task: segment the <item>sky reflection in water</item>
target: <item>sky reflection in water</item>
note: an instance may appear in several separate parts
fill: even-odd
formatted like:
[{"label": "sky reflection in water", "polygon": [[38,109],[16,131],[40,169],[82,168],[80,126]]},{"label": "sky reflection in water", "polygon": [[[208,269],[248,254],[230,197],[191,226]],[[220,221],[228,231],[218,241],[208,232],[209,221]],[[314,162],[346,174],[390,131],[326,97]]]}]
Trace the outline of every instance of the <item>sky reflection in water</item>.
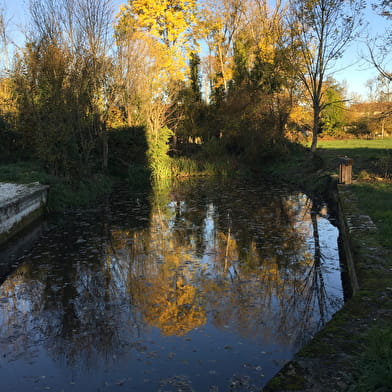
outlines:
[{"label": "sky reflection in water", "polygon": [[42,390],[61,391],[258,391],[309,338],[342,306],[343,298],[337,242],[338,230],[312,206],[312,202],[305,194],[269,185],[257,185],[231,180],[186,180],[173,186],[154,190],[149,194],[133,194],[120,189],[96,208],[74,212],[58,219],[18,261],[18,265],[0,286],[0,374],[4,391],[11,392]]}]

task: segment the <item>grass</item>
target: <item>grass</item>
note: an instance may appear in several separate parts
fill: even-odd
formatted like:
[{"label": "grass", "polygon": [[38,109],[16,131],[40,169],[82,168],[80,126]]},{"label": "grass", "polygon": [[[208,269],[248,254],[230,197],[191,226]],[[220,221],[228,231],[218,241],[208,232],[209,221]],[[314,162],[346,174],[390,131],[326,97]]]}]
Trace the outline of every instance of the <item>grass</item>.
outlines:
[{"label": "grass", "polygon": [[350,390],[350,392],[388,392],[392,390],[392,328],[389,326],[381,326],[371,331],[365,342],[364,349],[361,359],[358,364],[360,375],[357,381]]},{"label": "grass", "polygon": [[[322,158],[326,169],[330,172],[337,173],[338,163],[338,157],[347,156],[353,159],[353,183],[349,188],[357,197],[360,210],[369,215],[378,228],[377,235],[379,243],[387,249],[387,264],[392,265],[392,217],[392,139],[385,139],[381,140],[350,140],[320,141],[318,153]],[[392,328],[381,324],[365,334],[363,352],[357,363],[357,367],[360,369],[350,391],[367,392],[384,392],[392,390]],[[391,288],[392,282],[386,281],[386,285]]]},{"label": "grass", "polygon": [[51,185],[59,181],[56,177],[48,174],[35,162],[16,162],[18,163],[4,164],[0,165],[0,182],[8,182],[25,184],[26,183],[39,182],[42,184],[46,184]]},{"label": "grass", "polygon": [[233,170],[230,170],[230,162],[226,161],[220,161],[212,162],[205,160],[204,161],[200,159],[183,157],[178,157],[176,158],[172,158],[171,162],[172,166],[171,165],[172,176],[177,177],[202,176],[223,175],[227,175],[227,173],[235,171],[235,167]]},{"label": "grass", "polygon": [[17,163],[0,165],[0,182],[7,182],[25,184],[36,182],[50,186],[48,205],[49,211],[62,211],[65,209],[87,204],[93,200],[99,195],[110,190],[112,183],[110,179],[102,175],[95,175],[86,180],[71,184],[62,178],[50,175],[41,168],[38,163],[32,162],[19,162]]},{"label": "grass", "polygon": [[318,145],[319,148],[338,149],[347,149],[349,150],[361,148],[380,149],[392,149],[392,138],[387,138],[383,139],[374,139],[370,140],[364,139],[357,139],[335,140],[319,140]]},{"label": "grass", "polygon": [[322,157],[325,166],[328,171],[337,173],[338,167],[338,158],[341,156],[347,156],[354,159],[353,168],[353,185],[350,187],[358,199],[360,208],[370,216],[378,228],[379,232],[379,240],[387,248],[392,249],[392,208],[391,204],[392,196],[392,139],[362,140],[344,140],[320,141],[319,145],[318,154]]},{"label": "grass", "polygon": [[370,182],[361,181],[363,182],[358,182],[351,186],[351,188],[358,198],[360,208],[368,213],[376,225],[379,233],[378,235],[379,239],[383,246],[392,250],[392,182]]},{"label": "grass", "polygon": [[320,141],[318,145],[318,152],[323,159],[326,169],[332,172],[337,170],[338,164],[338,158],[344,156],[350,157],[354,160],[353,169],[353,179],[376,179],[380,180],[390,179],[392,175],[392,139],[372,140],[364,140],[351,139],[345,140]]}]

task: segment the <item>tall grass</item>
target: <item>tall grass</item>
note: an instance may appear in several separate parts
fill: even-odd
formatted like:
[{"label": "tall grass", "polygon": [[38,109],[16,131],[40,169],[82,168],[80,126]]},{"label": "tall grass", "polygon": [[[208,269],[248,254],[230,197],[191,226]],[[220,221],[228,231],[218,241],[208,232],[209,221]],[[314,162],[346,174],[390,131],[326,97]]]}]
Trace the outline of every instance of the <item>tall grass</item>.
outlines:
[{"label": "tall grass", "polygon": [[147,135],[147,141],[148,145],[147,156],[148,160],[149,168],[151,172],[151,176],[154,181],[159,181],[159,180],[171,177],[171,159],[168,154],[169,148],[169,140],[173,133],[169,128],[165,127],[157,131],[149,131]]},{"label": "tall grass", "polygon": [[191,158],[179,157],[172,159],[171,164],[172,175],[175,177],[203,176],[222,175],[227,175],[230,171],[230,163],[226,161],[221,161],[211,162],[203,160],[196,158]]}]

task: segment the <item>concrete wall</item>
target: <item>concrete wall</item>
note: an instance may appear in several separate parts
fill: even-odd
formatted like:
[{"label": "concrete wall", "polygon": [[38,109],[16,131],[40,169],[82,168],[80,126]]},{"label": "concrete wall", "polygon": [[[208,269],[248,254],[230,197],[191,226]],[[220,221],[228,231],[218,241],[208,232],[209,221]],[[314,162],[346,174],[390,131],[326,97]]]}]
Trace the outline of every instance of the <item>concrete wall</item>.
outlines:
[{"label": "concrete wall", "polygon": [[[12,197],[8,197],[6,196],[0,197],[0,244],[2,244],[15,234],[24,228],[42,214],[47,201],[48,189],[50,187],[37,183],[26,185],[15,185],[15,192],[11,193]],[[10,184],[1,184],[4,186],[0,188],[0,193],[3,187],[3,189],[11,189]],[[9,186],[6,188],[5,185]]]},{"label": "concrete wall", "polygon": [[373,329],[383,321],[387,324],[392,325],[392,306],[390,282],[392,281],[392,271],[388,263],[388,251],[383,248],[378,241],[377,234],[377,228],[369,216],[364,214],[354,193],[345,185],[339,185],[331,190],[337,203],[339,225],[345,251],[348,272],[353,295],[313,339],[298,352],[268,383],[263,389],[264,392],[288,392],[292,391],[313,392],[330,392],[347,391],[358,373],[358,363],[364,348],[364,343]]}]

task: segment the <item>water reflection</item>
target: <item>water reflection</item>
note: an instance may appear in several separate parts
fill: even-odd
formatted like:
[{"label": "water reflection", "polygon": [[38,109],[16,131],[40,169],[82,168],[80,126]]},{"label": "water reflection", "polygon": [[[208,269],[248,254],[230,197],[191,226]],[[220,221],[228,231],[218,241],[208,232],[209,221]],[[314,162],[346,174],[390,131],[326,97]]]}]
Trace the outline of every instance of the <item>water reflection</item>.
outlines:
[{"label": "water reflection", "polygon": [[4,354],[0,361],[0,373],[9,390],[24,391],[32,383],[43,388],[83,391],[108,390],[126,384],[129,390],[186,390],[185,385],[198,391],[219,390],[259,390],[287,359],[323,325],[342,304],[342,296],[337,245],[337,230],[320,214],[306,195],[272,186],[248,184],[238,181],[222,180],[190,180],[153,190],[152,194],[129,194],[120,190],[95,209],[68,214],[40,239],[31,252],[23,256],[21,266],[0,286],[0,350]]}]

